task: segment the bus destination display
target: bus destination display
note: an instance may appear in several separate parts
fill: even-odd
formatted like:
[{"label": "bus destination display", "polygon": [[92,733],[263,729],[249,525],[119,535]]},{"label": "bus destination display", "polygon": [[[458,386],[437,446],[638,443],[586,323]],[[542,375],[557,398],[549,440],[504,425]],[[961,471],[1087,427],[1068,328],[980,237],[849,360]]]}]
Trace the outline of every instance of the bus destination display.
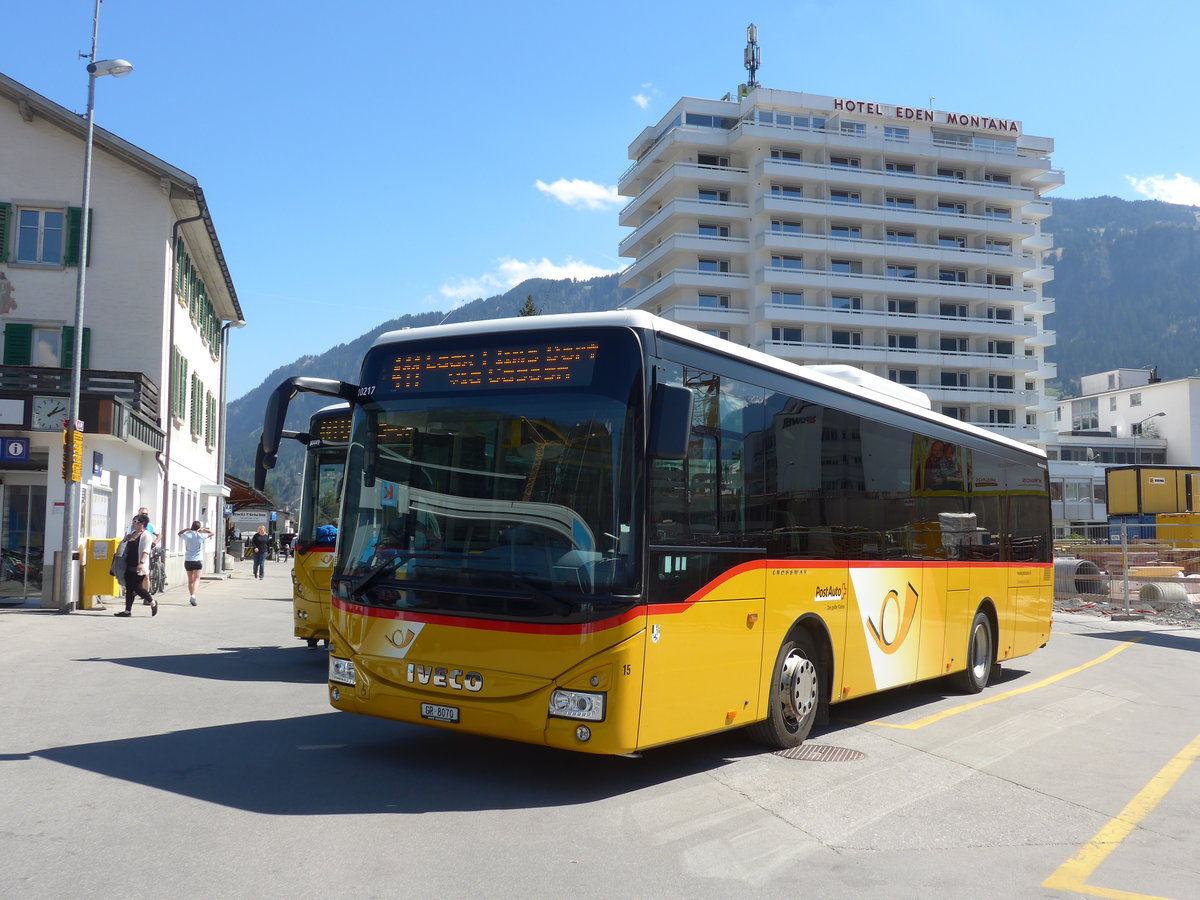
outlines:
[{"label": "bus destination display", "polygon": [[390,377],[396,391],[441,391],[495,389],[528,386],[586,386],[591,384],[599,349],[599,343],[587,342],[575,344],[552,343],[522,346],[495,347],[444,353],[402,353],[395,357]]}]

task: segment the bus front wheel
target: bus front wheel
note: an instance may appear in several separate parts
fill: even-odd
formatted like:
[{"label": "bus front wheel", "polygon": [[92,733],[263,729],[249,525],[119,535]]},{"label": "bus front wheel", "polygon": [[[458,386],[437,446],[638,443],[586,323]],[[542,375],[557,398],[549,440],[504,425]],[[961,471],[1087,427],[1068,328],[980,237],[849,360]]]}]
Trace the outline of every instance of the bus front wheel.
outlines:
[{"label": "bus front wheel", "polygon": [[750,733],[757,742],[779,749],[797,747],[806,739],[816,719],[820,702],[820,681],[817,652],[811,638],[802,632],[784,641],[775,662],[774,676],[769,697],[769,707],[766,719],[751,726]]},{"label": "bus front wheel", "polygon": [[955,686],[964,693],[980,693],[987,684],[995,663],[995,643],[990,620],[981,609],[976,613],[969,632],[966,650],[966,670],[953,676]]}]

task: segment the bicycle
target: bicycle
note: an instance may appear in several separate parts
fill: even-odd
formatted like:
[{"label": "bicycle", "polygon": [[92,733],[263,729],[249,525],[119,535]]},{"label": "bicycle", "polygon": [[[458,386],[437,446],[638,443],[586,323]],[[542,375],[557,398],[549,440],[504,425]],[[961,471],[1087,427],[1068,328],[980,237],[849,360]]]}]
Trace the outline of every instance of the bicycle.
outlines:
[{"label": "bicycle", "polygon": [[165,561],[165,550],[159,546],[155,546],[152,550],[150,558],[149,589],[151,594],[158,594],[166,590],[167,584],[167,579]]}]

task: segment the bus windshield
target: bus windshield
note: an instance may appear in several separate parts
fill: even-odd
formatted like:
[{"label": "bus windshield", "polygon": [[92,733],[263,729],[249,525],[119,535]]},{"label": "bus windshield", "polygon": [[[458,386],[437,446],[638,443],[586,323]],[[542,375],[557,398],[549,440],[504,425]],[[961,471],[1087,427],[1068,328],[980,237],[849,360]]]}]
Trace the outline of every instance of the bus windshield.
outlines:
[{"label": "bus windshield", "polygon": [[322,538],[325,532],[318,533],[318,529],[332,525],[336,527],[339,511],[338,507],[346,456],[345,445],[334,448],[323,448],[309,447],[306,461],[297,539],[301,542],[333,543],[332,539]]},{"label": "bus windshield", "polygon": [[[522,608],[570,613],[576,601],[591,602],[638,592],[637,522],[634,517],[635,426],[642,401],[641,369],[632,337],[611,337],[587,344],[595,365],[574,371],[568,382],[532,377],[522,383],[476,384],[471,391],[432,376],[433,391],[387,380],[397,367],[382,367],[384,388],[356,407],[352,437],[337,566],[355,600],[519,615]],[[498,348],[464,349],[461,337],[453,346],[455,359],[478,353],[484,370],[495,362]],[[369,586],[387,584],[390,590],[371,593]],[[422,356],[405,347],[406,360]],[[522,354],[538,343],[524,340]]]}]

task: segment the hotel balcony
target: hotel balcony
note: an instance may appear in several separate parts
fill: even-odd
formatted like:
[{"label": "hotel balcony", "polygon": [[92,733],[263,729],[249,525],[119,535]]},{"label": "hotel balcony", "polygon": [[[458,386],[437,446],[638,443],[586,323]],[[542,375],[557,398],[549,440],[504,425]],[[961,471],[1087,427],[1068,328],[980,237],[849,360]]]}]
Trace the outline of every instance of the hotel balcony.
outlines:
[{"label": "hotel balcony", "polygon": [[619,217],[619,225],[637,229],[621,243],[621,255],[626,256],[630,255],[624,249],[636,243],[670,216],[675,215],[697,216],[716,221],[739,221],[749,218],[749,204],[742,202],[701,200],[696,197],[676,197],[665,202],[662,207],[651,212],[644,206],[639,206],[638,212],[649,213],[642,222],[636,221],[637,216],[623,211]]},{"label": "hotel balcony", "polygon": [[1034,324],[977,317],[957,317],[898,313],[876,310],[852,310],[806,305],[792,305],[764,303],[754,307],[755,320],[781,325],[825,324],[841,328],[854,329],[879,328],[889,332],[933,332],[950,335],[964,334],[1022,341],[1032,338],[1038,332]]},{"label": "hotel balcony", "polygon": [[792,342],[766,339],[758,342],[755,348],[777,357],[807,364],[844,363],[861,367],[869,363],[879,363],[891,366],[925,366],[949,369],[985,368],[991,371],[1024,372],[1026,364],[1023,356],[1006,356],[977,352],[950,352],[933,349],[905,349],[874,345],[853,345],[811,341]]},{"label": "hotel balcony", "polygon": [[1037,402],[1038,394],[1034,391],[1030,391],[969,386],[963,387],[934,384],[918,384],[912,386],[928,395],[934,403],[955,406],[970,404],[983,404],[993,406],[1017,407],[1028,410]]},{"label": "hotel balcony", "polygon": [[947,300],[977,300],[994,302],[1030,304],[1037,299],[1036,292],[984,284],[856,273],[843,273],[820,270],[776,267],[767,266],[762,269],[761,282],[772,286],[823,289],[854,294],[873,293],[885,293],[891,296],[907,296],[936,297]]},{"label": "hotel balcony", "polygon": [[[654,299],[676,288],[692,288],[724,294],[737,290],[747,290],[750,286],[750,276],[743,273],[717,273],[681,268],[669,271],[660,278],[640,288],[623,304],[623,308],[634,309],[643,308]],[[632,287],[623,278],[622,287]]]},{"label": "hotel balcony", "polygon": [[755,204],[755,213],[777,213],[794,216],[807,215],[823,218],[856,219],[863,223],[877,223],[892,226],[906,226],[948,229],[967,234],[983,234],[994,237],[1023,241],[1035,233],[1033,222],[1024,222],[1015,217],[1010,219],[982,215],[964,214],[912,207],[842,202],[808,197],[790,197],[780,194],[766,194],[759,197]]},{"label": "hotel balcony", "polygon": [[686,194],[694,198],[698,186],[747,188],[749,170],[723,166],[704,165],[688,162],[677,162],[667,167],[642,191],[620,210],[619,219],[624,225],[626,218],[649,205],[662,202]]},{"label": "hotel balcony", "polygon": [[936,194],[940,196],[992,201],[1019,207],[1036,200],[1037,196],[1032,189],[1018,185],[1009,185],[988,181],[974,181],[848,166],[840,166],[809,162],[766,158],[759,161],[756,167],[756,175],[761,179],[802,179],[806,181],[857,188],[871,188],[908,193]]},{"label": "hotel balcony", "polygon": [[693,233],[675,233],[664,239],[626,268],[622,276],[622,281],[641,277],[650,269],[666,264],[672,267],[669,257],[676,253],[684,253],[693,265],[698,256],[714,255],[719,257],[730,258],[743,256],[748,250],[750,242],[746,239],[704,236]]},{"label": "hotel balcony", "polygon": [[866,258],[884,257],[889,260],[933,263],[950,266],[976,266],[1022,274],[1034,268],[1036,260],[1032,254],[1017,253],[992,250],[856,238],[841,238],[821,234],[785,232],[780,230],[765,229],[754,235],[756,249],[826,253],[839,256],[851,255]]}]

